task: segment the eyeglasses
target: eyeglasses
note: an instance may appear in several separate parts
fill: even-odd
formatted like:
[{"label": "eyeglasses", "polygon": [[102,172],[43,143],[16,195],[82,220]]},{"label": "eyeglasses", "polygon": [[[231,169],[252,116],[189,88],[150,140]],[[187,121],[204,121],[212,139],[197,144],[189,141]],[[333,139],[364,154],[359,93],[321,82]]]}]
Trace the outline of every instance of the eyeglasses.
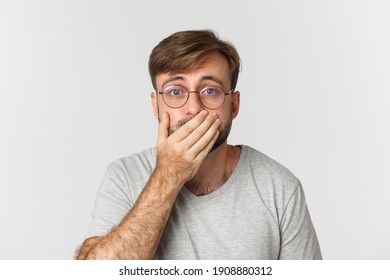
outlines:
[{"label": "eyeglasses", "polygon": [[163,91],[158,93],[162,95],[163,100],[166,105],[172,108],[179,108],[185,105],[189,98],[189,93],[197,93],[200,101],[202,105],[206,108],[211,109],[217,109],[222,106],[225,100],[226,95],[228,95],[234,91],[234,88],[228,92],[224,92],[224,90],[217,86],[210,86],[206,87],[199,91],[189,91],[185,88],[181,86],[177,85],[169,85],[163,89]]}]

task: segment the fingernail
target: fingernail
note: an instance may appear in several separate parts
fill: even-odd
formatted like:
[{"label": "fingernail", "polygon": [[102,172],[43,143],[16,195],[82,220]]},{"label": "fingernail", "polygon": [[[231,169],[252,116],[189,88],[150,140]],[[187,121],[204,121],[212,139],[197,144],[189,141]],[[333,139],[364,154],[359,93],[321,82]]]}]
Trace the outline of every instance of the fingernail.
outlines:
[{"label": "fingernail", "polygon": [[204,110],[203,109],[202,113],[205,117],[206,116],[208,115],[208,111]]},{"label": "fingernail", "polygon": [[221,124],[221,120],[220,119],[216,119],[215,123],[216,122],[219,126]]}]

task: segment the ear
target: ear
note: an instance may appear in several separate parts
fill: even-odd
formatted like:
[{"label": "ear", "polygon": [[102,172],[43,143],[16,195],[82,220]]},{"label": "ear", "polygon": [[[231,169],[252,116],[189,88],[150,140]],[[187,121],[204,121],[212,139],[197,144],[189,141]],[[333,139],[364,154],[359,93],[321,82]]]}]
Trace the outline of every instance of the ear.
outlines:
[{"label": "ear", "polygon": [[240,105],[240,92],[238,91],[232,94],[232,104],[231,102],[232,108],[232,118],[235,119],[238,114]]},{"label": "ear", "polygon": [[151,94],[151,99],[153,111],[156,118],[159,119],[159,116],[158,111],[159,113],[158,106],[158,97],[157,93],[153,92]]}]

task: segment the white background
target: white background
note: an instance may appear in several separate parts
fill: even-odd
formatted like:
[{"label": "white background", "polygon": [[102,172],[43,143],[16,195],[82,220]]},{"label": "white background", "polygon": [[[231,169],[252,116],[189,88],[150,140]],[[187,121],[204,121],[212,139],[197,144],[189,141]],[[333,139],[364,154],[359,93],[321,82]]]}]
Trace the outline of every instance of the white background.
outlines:
[{"label": "white background", "polygon": [[152,48],[163,38],[178,30],[208,28],[216,30],[222,38],[234,43],[241,55],[243,67],[238,86],[241,93],[241,111],[233,126],[229,143],[251,145],[285,165],[301,179],[325,259],[390,259],[390,175],[390,2],[382,0],[352,1],[281,1],[214,1],[208,0],[186,1],[171,0],[103,1],[74,0],[70,1],[22,1],[0,0],[0,259],[71,259],[77,246],[82,242],[87,230],[96,193],[107,166],[113,160],[155,145],[158,126],[150,105],[151,86],[147,70],[148,57]]}]

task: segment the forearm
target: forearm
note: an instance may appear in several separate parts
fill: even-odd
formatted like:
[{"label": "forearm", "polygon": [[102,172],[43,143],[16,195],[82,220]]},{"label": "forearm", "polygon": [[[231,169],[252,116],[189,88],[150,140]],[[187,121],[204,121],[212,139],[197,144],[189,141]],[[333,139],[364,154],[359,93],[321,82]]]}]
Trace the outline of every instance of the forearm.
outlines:
[{"label": "forearm", "polygon": [[86,259],[152,259],[155,254],[178,193],[183,184],[193,178],[205,158],[209,153],[219,134],[218,127],[221,123],[216,114],[210,114],[206,111],[202,111],[176,131],[169,136],[170,121],[167,113],[162,114],[162,118],[159,127],[158,147],[156,169],[134,206],[117,228],[94,244],[83,247],[79,250]]},{"label": "forearm", "polygon": [[117,228],[97,242],[91,245],[92,241],[82,246],[79,254],[78,259],[153,259],[171,211],[181,186],[178,184],[167,181],[159,174],[154,173],[145,187],[143,191],[132,209]]}]

